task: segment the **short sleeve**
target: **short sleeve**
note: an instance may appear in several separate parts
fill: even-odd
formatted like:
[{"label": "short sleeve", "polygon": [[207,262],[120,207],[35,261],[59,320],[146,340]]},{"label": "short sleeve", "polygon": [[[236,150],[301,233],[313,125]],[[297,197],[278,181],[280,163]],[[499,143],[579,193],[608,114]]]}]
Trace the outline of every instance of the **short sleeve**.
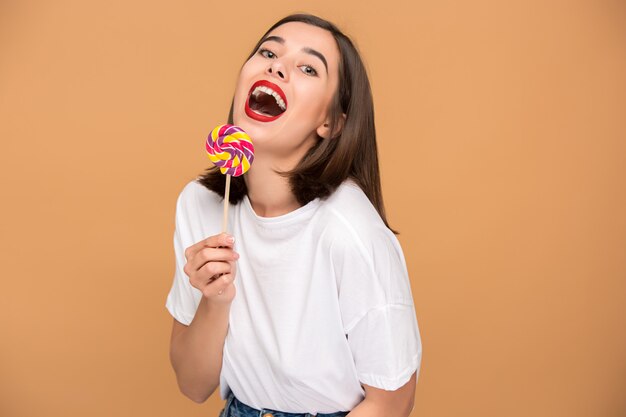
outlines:
[{"label": "short sleeve", "polygon": [[414,372],[419,373],[422,351],[421,342],[415,312],[413,306],[401,304],[389,304],[371,310],[348,332],[348,342],[353,355],[359,381],[370,386],[390,391],[398,389],[406,383]]},{"label": "short sleeve", "polygon": [[396,390],[407,382],[412,374],[420,369],[422,350],[421,341],[408,274],[402,250],[396,237],[389,229],[381,227],[372,227],[368,232],[347,229],[333,251],[333,263],[338,282],[339,300],[344,329],[353,358],[358,378],[362,383],[385,390]]},{"label": "short sleeve", "polygon": [[176,204],[175,227],[173,242],[175,257],[175,268],[172,286],[166,300],[166,307],[174,318],[182,324],[189,325],[192,321],[202,296],[201,292],[190,284],[189,278],[185,273],[183,269],[186,263],[184,252],[187,247],[202,239],[193,235],[198,233],[193,227],[194,203],[194,188],[195,184],[190,183],[181,191]]}]

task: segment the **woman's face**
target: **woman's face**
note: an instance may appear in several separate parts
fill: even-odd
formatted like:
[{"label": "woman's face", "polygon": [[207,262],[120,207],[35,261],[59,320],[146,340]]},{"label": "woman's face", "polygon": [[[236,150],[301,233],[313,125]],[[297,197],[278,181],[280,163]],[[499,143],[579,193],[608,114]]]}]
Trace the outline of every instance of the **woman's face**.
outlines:
[{"label": "woman's face", "polygon": [[255,53],[242,67],[236,87],[233,108],[233,123],[245,130],[252,138],[257,156],[270,154],[277,164],[277,168],[290,169],[316,141],[318,135],[328,137],[327,126],[330,106],[338,85],[338,74],[339,52],[336,42],[331,33],[321,28],[300,22],[288,22],[271,31]]}]

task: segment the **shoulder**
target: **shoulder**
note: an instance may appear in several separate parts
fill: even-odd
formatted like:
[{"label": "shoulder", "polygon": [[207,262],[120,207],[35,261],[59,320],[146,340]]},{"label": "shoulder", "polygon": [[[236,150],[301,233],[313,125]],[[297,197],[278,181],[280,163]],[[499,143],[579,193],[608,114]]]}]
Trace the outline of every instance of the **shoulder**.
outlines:
[{"label": "shoulder", "polygon": [[349,182],[344,184],[331,196],[323,207],[327,226],[324,232],[329,246],[330,260],[338,285],[342,305],[347,323],[353,323],[370,309],[392,304],[412,305],[412,297],[404,253],[396,236],[385,224],[365,194],[355,183]]},{"label": "shoulder", "polygon": [[187,212],[196,210],[203,211],[206,209],[211,209],[214,207],[219,207],[222,199],[218,194],[208,189],[198,182],[198,177],[188,182],[179,193],[177,200],[177,211],[185,211]]},{"label": "shoulder", "polygon": [[384,225],[377,211],[364,192],[356,183],[351,180],[346,180],[325,200],[322,205],[329,215],[339,221],[343,222],[347,226],[358,227],[367,225],[372,226]]},{"label": "shoulder", "polygon": [[223,198],[216,193],[208,189],[198,182],[196,178],[185,185],[179,194],[176,205],[176,225],[178,230],[182,237],[192,243],[211,235],[219,233],[221,217],[220,213],[222,209]]},{"label": "shoulder", "polygon": [[394,252],[403,258],[400,245],[394,233],[388,229],[376,209],[361,188],[354,181],[347,180],[339,186],[335,192],[322,203],[322,208],[327,226],[327,232],[332,241],[332,245],[335,251],[343,252],[347,251],[358,252],[361,257],[370,260],[376,257],[381,251],[388,252]]}]

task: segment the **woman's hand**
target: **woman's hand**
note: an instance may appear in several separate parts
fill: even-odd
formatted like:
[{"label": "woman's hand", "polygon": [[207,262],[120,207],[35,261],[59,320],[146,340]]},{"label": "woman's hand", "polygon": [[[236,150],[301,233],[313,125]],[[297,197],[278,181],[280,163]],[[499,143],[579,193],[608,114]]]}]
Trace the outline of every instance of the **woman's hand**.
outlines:
[{"label": "woman's hand", "polygon": [[198,242],[185,250],[185,255],[187,262],[184,267],[184,272],[189,276],[191,285],[201,291],[209,303],[231,303],[235,295],[235,288],[233,283],[236,273],[235,261],[240,257],[233,249],[234,238],[228,234],[222,233]]}]

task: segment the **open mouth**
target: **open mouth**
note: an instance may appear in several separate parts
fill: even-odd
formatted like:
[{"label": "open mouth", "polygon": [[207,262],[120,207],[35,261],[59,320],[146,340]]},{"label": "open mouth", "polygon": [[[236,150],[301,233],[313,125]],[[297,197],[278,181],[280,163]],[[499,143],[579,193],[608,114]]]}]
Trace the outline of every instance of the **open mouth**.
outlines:
[{"label": "open mouth", "polygon": [[253,119],[265,122],[276,120],[279,117],[287,110],[287,101],[284,92],[275,84],[265,80],[261,80],[254,83],[250,90],[245,107],[246,114]]}]

